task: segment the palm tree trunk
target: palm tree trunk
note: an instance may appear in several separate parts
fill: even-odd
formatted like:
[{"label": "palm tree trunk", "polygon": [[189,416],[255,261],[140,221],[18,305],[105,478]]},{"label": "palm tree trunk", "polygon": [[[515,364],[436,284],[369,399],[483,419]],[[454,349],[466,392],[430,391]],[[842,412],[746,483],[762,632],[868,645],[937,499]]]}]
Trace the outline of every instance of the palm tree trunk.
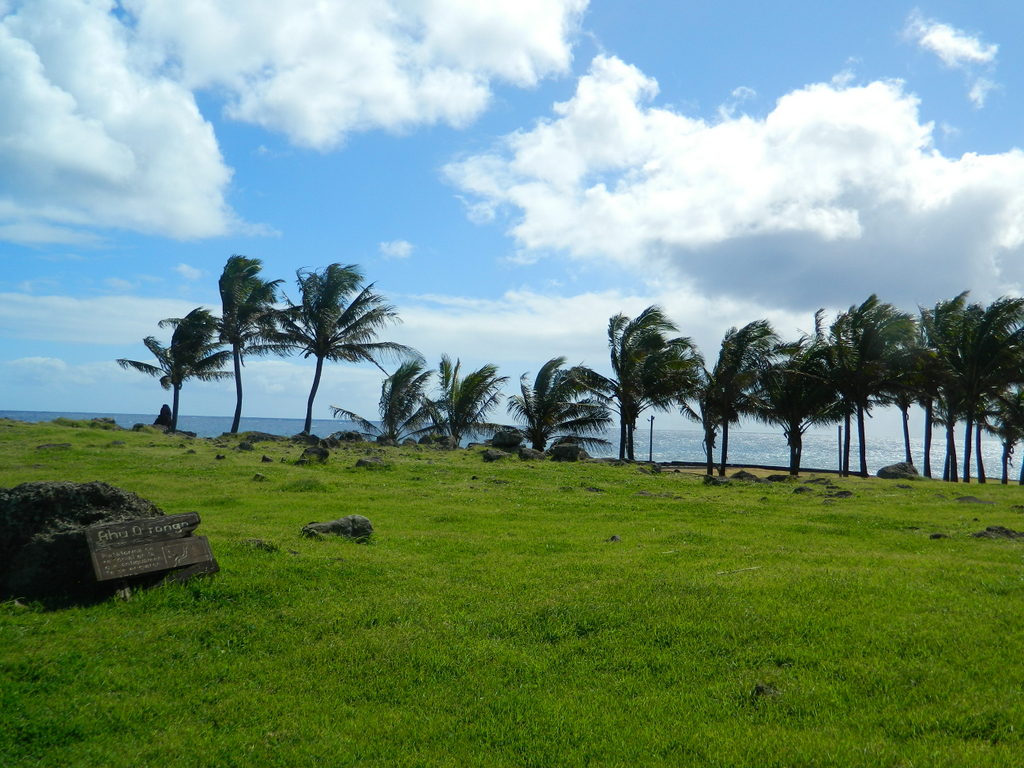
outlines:
[{"label": "palm tree trunk", "polygon": [[728,419],[724,419],[722,426],[722,434],[721,455],[718,475],[724,477],[727,471],[726,470],[728,443],[729,427],[729,423]]},{"label": "palm tree trunk", "polygon": [[868,477],[866,457],[866,450],[864,408],[859,403],[857,409],[857,420],[859,449],[860,471],[860,476],[864,478]]},{"label": "palm tree trunk", "polygon": [[969,415],[966,418],[964,441],[963,483],[970,483],[971,479],[971,448],[972,450],[971,440],[973,433],[973,417]]},{"label": "palm tree trunk", "polygon": [[984,465],[982,453],[982,424],[979,422],[976,427],[975,434],[975,451],[977,470],[977,479],[979,484],[985,484],[987,480]]},{"label": "palm tree trunk", "polygon": [[308,399],[306,412],[303,433],[309,435],[311,432],[312,412],[314,400],[321,380],[323,364],[323,358],[317,356],[314,379]]},{"label": "palm tree trunk", "polygon": [[1020,473],[1018,483],[1020,485],[1024,485],[1024,459],[1022,459]]},{"label": "palm tree trunk", "polygon": [[619,454],[619,459],[623,461],[626,457],[626,439],[627,417],[624,411],[620,411],[620,431]]},{"label": "palm tree trunk", "polygon": [[635,461],[634,440],[635,426],[636,416],[634,416],[627,428],[626,441],[627,439],[627,456],[629,461]]},{"label": "palm tree trunk", "polygon": [[933,403],[931,399],[928,399],[925,405],[925,419],[924,438],[923,461],[923,475],[928,478],[931,478],[931,459],[930,455],[932,442],[933,422]]},{"label": "palm tree trunk", "polygon": [[786,435],[790,450],[790,457],[789,474],[795,477],[799,475],[802,452],[802,436],[799,429],[792,429],[787,431]]},{"label": "palm tree trunk", "polygon": [[955,423],[951,419],[946,428],[946,463],[944,471],[943,480],[951,482],[958,482],[957,463],[957,458],[955,440]]},{"label": "palm tree trunk", "polygon": [[179,410],[179,396],[181,387],[180,383],[173,385],[172,412],[171,423],[168,431],[172,433],[176,432]]},{"label": "palm tree trunk", "polygon": [[844,415],[844,434],[843,457],[841,471],[841,476],[845,477],[849,476],[849,465],[851,441],[850,433],[851,419],[848,410]]},{"label": "palm tree trunk", "polygon": [[1010,454],[1010,443],[1004,440],[1002,448],[1003,448],[1001,458],[1001,484],[1005,485],[1008,484],[1008,469]]},{"label": "palm tree trunk", "polygon": [[714,439],[715,433],[713,429],[705,426],[704,446],[705,450],[706,466],[706,475],[710,476],[714,474]]},{"label": "palm tree trunk", "polygon": [[231,434],[236,434],[239,427],[242,407],[243,395],[241,376],[241,353],[237,344],[232,348],[235,385],[236,393],[236,404],[232,423],[230,431]]},{"label": "palm tree trunk", "polygon": [[907,407],[900,407],[901,414],[905,452],[905,463],[913,465],[913,459],[911,449],[909,425],[909,415]]}]

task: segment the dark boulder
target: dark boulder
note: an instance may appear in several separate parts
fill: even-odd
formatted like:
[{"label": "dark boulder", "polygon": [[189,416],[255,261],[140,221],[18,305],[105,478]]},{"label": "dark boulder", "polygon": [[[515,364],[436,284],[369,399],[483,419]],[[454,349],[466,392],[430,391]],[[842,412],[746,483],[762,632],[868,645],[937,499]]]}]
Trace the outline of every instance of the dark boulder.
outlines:
[{"label": "dark boulder", "polygon": [[739,470],[731,476],[732,479],[756,483],[762,482],[761,478],[745,470]]},{"label": "dark boulder", "polygon": [[1024,532],[1020,532],[1000,526],[989,526],[983,531],[970,534],[976,538],[999,539],[1024,539]]},{"label": "dark boulder", "polygon": [[308,461],[326,462],[330,455],[330,451],[326,448],[316,445],[311,445],[306,448],[301,455],[300,459],[305,459]]},{"label": "dark boulder", "polygon": [[512,455],[511,454],[497,449],[488,449],[482,452],[483,461],[488,462],[493,462],[508,458]]},{"label": "dark boulder", "polygon": [[237,445],[237,450],[242,451],[253,451],[254,447],[252,443],[248,441],[242,441]]},{"label": "dark boulder", "polygon": [[350,430],[345,431],[339,431],[332,434],[329,439],[332,439],[339,442],[364,442],[364,435],[358,431]]},{"label": "dark boulder", "polygon": [[399,445],[398,441],[390,438],[382,437],[382,436],[375,439],[376,444],[382,447],[398,447]]},{"label": "dark boulder", "polygon": [[301,529],[301,535],[311,538],[318,538],[329,535],[334,535],[359,541],[366,541],[373,534],[373,527],[369,519],[361,515],[350,515],[336,520],[325,522],[311,522]]},{"label": "dark boulder", "polygon": [[729,485],[731,481],[727,478],[710,475],[704,475],[703,480],[703,484],[707,486],[720,486]]},{"label": "dark boulder", "polygon": [[318,445],[320,441],[319,437],[313,434],[300,433],[294,435],[290,438],[291,442],[301,444],[312,446]]},{"label": "dark boulder", "polygon": [[91,525],[160,516],[165,514],[152,503],[130,492],[99,482],[80,484],[68,482],[30,482],[8,489],[0,489],[0,592],[6,597],[98,597],[113,593],[117,586],[96,582],[84,531]]},{"label": "dark boulder", "polygon": [[493,447],[498,449],[507,451],[518,448],[523,442],[523,435],[518,430],[510,429],[503,429],[496,432],[490,442]]},{"label": "dark boulder", "polygon": [[563,442],[552,446],[549,450],[552,460],[571,462],[589,459],[589,455],[583,447],[576,443],[570,442]]},{"label": "dark boulder", "polygon": [[877,477],[884,479],[901,480],[916,479],[920,478],[920,475],[912,463],[900,462],[883,467],[876,472]]},{"label": "dark boulder", "polygon": [[542,451],[537,450],[526,446],[521,446],[518,451],[518,455],[521,460],[543,460],[546,458],[546,454]]},{"label": "dark boulder", "polygon": [[446,450],[453,450],[458,448],[458,442],[454,437],[443,435],[425,435],[418,441],[422,445],[426,445]]},{"label": "dark boulder", "polygon": [[167,404],[163,404],[158,415],[154,421],[153,426],[171,427],[173,415],[170,408]]}]

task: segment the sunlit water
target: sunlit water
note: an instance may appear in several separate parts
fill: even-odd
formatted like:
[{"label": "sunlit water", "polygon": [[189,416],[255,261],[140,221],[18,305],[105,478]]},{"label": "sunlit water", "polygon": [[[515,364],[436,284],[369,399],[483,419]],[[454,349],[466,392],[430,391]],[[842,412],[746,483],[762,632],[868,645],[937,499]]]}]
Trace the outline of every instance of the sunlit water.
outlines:
[{"label": "sunlit water", "polygon": [[[695,430],[656,430],[651,444],[649,431],[638,430],[635,437],[636,459],[660,461],[703,462],[702,434]],[[785,439],[781,433],[735,429],[730,431],[729,464],[788,467],[789,455]],[[802,468],[835,470],[839,465],[837,434],[833,431],[806,434],[804,440]],[[66,412],[0,411],[0,416],[27,422],[48,421],[58,417],[85,419],[100,417],[113,418],[119,426],[129,428],[137,423],[152,424],[153,414],[134,414]],[[867,441],[867,461],[871,473],[881,467],[904,459],[903,440],[869,435]],[[273,434],[292,435],[302,431],[303,419],[243,417],[239,431],[261,431]],[[231,417],[183,416],[179,416],[179,429],[194,432],[201,437],[219,436],[230,428]],[[999,474],[1001,449],[996,440],[989,438],[983,441],[983,454],[988,475],[994,477]],[[352,423],[331,419],[313,419],[312,432],[322,436],[352,428]],[[944,450],[944,434],[937,430],[933,439],[932,461],[933,471],[941,472]],[[607,448],[590,450],[591,454],[600,458],[617,454],[617,432],[606,437],[614,444]],[[921,466],[921,435],[913,435],[912,447],[917,465]],[[852,443],[851,469],[857,470],[857,443],[855,438]],[[1016,477],[1016,461],[1010,475]]]}]

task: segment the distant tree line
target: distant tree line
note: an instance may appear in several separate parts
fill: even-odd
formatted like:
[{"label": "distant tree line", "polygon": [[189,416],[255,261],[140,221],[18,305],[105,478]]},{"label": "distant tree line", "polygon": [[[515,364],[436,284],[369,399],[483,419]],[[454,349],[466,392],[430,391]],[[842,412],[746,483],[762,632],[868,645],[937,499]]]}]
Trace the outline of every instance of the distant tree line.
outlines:
[{"label": "distant tree line", "polygon": [[[967,292],[910,315],[872,295],[825,324],[823,310],[815,314],[814,331],[792,341],[781,340],[765,319],[726,332],[715,360],[707,360],[656,305],[631,318],[618,313],[609,320],[610,376],[556,357],[543,364],[532,381],[523,374],[519,393],[508,399],[507,410],[532,448],[542,450],[553,441],[571,439],[588,446],[608,443],[601,437],[617,419],[619,459],[635,460],[634,435],[640,415],[647,410],[677,410],[701,425],[707,473],[723,475],[727,467],[730,427],[746,417],[780,427],[789,447],[791,475],[800,472],[803,436],[811,426],[842,423],[841,472],[850,474],[852,429],[858,430],[858,475],[867,476],[865,419],[876,405],[894,405],[902,415],[905,461],[913,464],[908,411],[919,404],[925,415],[921,473],[932,478],[931,447],[937,427],[945,437],[944,481],[987,481],[980,445],[986,431],[1002,444],[1001,481],[1006,484],[1015,446],[1024,439],[1024,299],[1001,297],[987,306],[969,302]],[[396,310],[368,283],[357,265],[332,264],[322,270],[299,269],[297,302],[282,292],[282,281],[261,278],[262,261],[236,254],[228,259],[218,283],[222,305],[220,318],[203,308],[159,322],[173,331],[167,347],[151,335],[142,341],[157,363],[118,359],[121,366],[157,377],[173,394],[170,430],[177,428],[180,389],[186,380],[234,379],[237,399],[230,432],[238,432],[243,400],[242,371],[247,356],[299,354],[316,362],[306,406],[304,432],[308,433],[325,362],[371,362],[385,374],[376,422],[334,405],[332,413],[356,423],[366,436],[391,443],[430,435],[457,443],[469,434],[493,432],[503,426],[489,420],[507,380],[491,363],[464,373],[459,360],[443,355],[436,370],[429,370],[418,351],[377,337],[400,319]],[[962,470],[958,467],[957,426],[962,426]],[[382,365],[389,360],[398,364],[391,374]]]}]

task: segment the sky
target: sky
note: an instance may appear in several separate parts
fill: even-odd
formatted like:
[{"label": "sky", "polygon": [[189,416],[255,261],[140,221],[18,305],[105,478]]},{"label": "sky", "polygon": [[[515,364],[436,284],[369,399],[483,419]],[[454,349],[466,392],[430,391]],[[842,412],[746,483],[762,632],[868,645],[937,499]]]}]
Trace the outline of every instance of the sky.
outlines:
[{"label": "sky", "polygon": [[[607,319],[658,303],[712,362],[726,329],[765,317],[788,340],[812,329],[815,309],[838,312],[875,294],[910,313],[967,289],[978,302],[1023,292],[1024,259],[1024,5],[1010,0],[913,3],[882,1],[496,0],[291,0],[0,0],[0,401],[0,409],[148,413],[170,399],[154,379],[116,366],[118,357],[149,361],[143,337],[170,338],[157,322],[203,306],[218,310],[217,278],[232,253],[261,259],[267,279],[284,279],[286,295],[297,300],[296,270],[356,263],[403,320],[380,336],[418,349],[432,367],[445,352],[469,369],[495,362],[513,387],[555,355],[607,372]],[[312,378],[312,362],[294,357],[247,360],[244,415],[300,418]],[[374,418],[382,377],[374,367],[337,364],[327,367],[313,416],[327,419],[331,403]],[[187,382],[182,392],[182,414],[230,416],[235,402],[232,383]]]}]

